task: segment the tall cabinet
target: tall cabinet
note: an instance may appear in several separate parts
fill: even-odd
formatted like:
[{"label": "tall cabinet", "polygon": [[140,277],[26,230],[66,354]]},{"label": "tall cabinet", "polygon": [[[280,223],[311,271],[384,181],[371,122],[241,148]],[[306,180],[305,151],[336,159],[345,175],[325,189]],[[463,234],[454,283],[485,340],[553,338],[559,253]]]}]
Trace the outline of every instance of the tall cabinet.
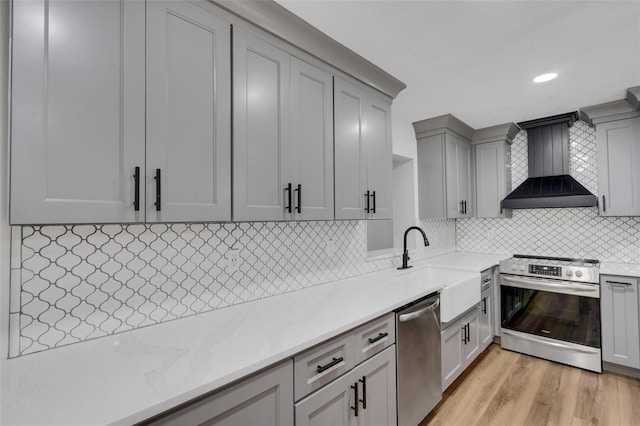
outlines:
[{"label": "tall cabinet", "polygon": [[334,84],[335,123],[335,219],[390,219],[392,215],[392,186],[391,107],[389,100],[353,82],[336,77]]},{"label": "tall cabinet", "polygon": [[234,28],[233,69],[234,116],[233,121],[234,143],[233,166],[234,192],[233,219],[239,221],[252,220],[333,219],[333,119],[332,74],[301,60],[261,37],[242,28]]},{"label": "tall cabinet", "polygon": [[[11,129],[11,206],[10,219],[12,224],[118,222],[144,221],[144,207],[134,208],[136,189],[136,170],[144,169],[145,157],[145,3],[125,1],[95,2],[72,2],[59,0],[13,1]],[[142,180],[137,193],[144,194],[144,184]]]}]

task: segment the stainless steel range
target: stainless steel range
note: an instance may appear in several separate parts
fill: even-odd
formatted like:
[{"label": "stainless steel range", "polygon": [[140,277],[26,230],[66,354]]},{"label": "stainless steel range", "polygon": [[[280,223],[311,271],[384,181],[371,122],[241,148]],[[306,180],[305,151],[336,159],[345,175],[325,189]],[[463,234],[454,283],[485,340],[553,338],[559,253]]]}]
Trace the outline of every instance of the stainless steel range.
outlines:
[{"label": "stainless steel range", "polygon": [[601,373],[600,291],[599,280],[599,264],[597,260],[517,255],[500,263],[501,329],[501,344],[503,348],[567,364]]}]

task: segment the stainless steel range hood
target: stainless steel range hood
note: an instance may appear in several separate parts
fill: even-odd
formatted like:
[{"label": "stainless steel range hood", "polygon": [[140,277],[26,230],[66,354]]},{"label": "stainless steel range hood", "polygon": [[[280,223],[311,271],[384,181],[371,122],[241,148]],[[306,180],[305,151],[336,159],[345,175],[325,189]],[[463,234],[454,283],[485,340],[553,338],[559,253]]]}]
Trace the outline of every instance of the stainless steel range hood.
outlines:
[{"label": "stainless steel range hood", "polygon": [[597,197],[590,192],[569,174],[569,128],[577,118],[577,112],[565,114],[519,123],[520,129],[526,129],[528,134],[528,163],[529,177],[502,201],[502,208],[511,209],[543,208],[582,207],[592,207],[597,205]]}]

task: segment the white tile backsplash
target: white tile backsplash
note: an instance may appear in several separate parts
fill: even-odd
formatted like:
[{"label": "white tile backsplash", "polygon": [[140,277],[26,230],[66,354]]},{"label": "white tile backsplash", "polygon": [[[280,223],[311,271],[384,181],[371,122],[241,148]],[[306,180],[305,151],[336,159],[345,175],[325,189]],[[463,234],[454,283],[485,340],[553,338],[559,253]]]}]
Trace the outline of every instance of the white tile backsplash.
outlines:
[{"label": "white tile backsplash", "polygon": [[[17,307],[20,313],[19,354],[26,354],[154,324],[304,288],[389,267],[399,263],[398,257],[371,261],[367,260],[365,223],[361,221],[337,221],[333,222],[258,222],[210,224],[96,225],[57,226],[26,226],[22,228],[22,266],[18,292],[21,302]],[[455,251],[455,222],[451,220],[420,221],[431,242],[430,247],[418,247],[414,260]],[[231,249],[238,250],[240,263],[237,271],[228,270],[227,252]],[[329,238],[334,244],[333,255],[324,248]]]}]

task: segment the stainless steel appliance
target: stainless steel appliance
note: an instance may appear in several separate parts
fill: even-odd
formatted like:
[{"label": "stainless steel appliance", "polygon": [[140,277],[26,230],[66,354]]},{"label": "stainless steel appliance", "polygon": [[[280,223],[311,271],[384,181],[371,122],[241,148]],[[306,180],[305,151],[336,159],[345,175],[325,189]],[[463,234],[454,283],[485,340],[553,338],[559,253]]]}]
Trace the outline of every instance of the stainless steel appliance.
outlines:
[{"label": "stainless steel appliance", "polygon": [[516,351],[598,372],[601,372],[600,292],[599,279],[599,262],[595,260],[517,255],[500,263],[501,331],[501,344],[503,348]]},{"label": "stainless steel appliance", "polygon": [[441,370],[440,328],[440,299],[438,293],[434,293],[426,297],[396,310],[397,392],[397,402],[398,426],[416,426],[437,404],[442,399]]}]

